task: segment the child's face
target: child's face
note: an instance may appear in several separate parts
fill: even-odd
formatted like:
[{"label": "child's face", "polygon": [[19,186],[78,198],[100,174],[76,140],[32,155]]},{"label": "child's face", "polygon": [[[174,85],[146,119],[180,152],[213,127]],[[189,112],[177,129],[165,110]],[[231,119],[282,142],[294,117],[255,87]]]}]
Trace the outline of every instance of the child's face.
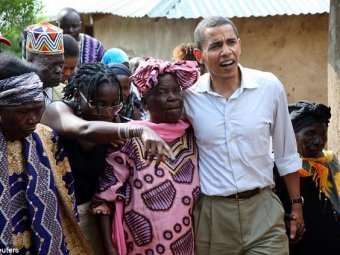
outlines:
[{"label": "child's face", "polygon": [[79,57],[68,57],[64,59],[64,63],[62,75],[62,83],[66,84],[71,75],[75,72],[77,66],[78,58]]},{"label": "child's face", "polygon": [[124,100],[129,96],[130,92],[130,84],[131,82],[128,76],[122,75],[117,75],[117,77],[120,83],[123,95]]}]

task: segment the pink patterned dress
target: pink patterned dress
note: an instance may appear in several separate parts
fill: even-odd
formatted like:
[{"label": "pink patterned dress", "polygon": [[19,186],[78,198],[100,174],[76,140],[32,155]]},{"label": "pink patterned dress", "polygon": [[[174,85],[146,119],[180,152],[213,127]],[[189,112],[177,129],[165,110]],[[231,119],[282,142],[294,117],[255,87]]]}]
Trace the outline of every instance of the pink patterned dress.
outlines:
[{"label": "pink patterned dress", "polygon": [[143,158],[144,144],[139,138],[130,139],[119,151],[111,153],[107,159],[108,165],[103,176],[100,181],[100,191],[96,196],[96,200],[115,201],[123,204],[122,224],[127,254],[170,254],[189,255],[194,254],[194,236],[192,222],[192,211],[200,193],[197,163],[197,150],[192,130],[190,127],[176,142],[172,147],[176,160],[172,160],[166,157],[156,170],[154,166],[155,160],[148,166]]}]

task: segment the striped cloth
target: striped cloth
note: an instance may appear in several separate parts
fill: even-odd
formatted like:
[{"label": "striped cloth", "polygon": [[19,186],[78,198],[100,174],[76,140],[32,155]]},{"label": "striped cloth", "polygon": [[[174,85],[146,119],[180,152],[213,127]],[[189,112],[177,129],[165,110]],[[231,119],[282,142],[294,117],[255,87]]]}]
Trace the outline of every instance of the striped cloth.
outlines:
[{"label": "striped cloth", "polygon": [[78,70],[82,65],[89,63],[96,62],[100,62],[106,50],[102,43],[98,40],[97,39],[85,34],[79,33],[80,38],[79,53],[79,58],[77,66]]},{"label": "striped cloth", "polygon": [[44,100],[42,83],[37,75],[33,72],[11,77],[6,79],[0,80],[0,105],[4,106],[9,105],[20,105],[24,103],[43,101]]}]

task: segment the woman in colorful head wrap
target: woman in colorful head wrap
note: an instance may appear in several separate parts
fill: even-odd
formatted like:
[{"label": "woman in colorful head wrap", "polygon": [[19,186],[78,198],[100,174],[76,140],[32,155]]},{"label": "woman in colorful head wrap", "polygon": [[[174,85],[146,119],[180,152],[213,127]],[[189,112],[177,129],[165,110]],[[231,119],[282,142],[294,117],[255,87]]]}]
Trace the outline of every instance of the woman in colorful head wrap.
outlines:
[{"label": "woman in colorful head wrap", "polygon": [[[138,121],[131,121],[130,124],[142,124],[151,128],[165,140],[171,148],[175,156],[174,160],[164,156],[158,167],[154,167],[159,160],[149,162],[145,160],[141,151],[147,145],[138,138],[129,140],[120,148],[110,154],[107,158],[108,165],[100,182],[99,191],[92,203],[93,213],[104,214],[111,214],[110,205],[114,203],[116,208],[111,230],[106,229],[106,237],[108,244],[113,243],[120,254],[194,254],[194,238],[192,224],[192,214],[193,208],[200,192],[197,165],[197,151],[192,130],[188,122],[181,120],[183,104],[182,90],[192,86],[199,76],[199,69],[194,61],[170,63],[159,60],[150,59],[141,63],[131,78],[137,86],[142,96],[142,100],[150,114],[150,120]],[[111,232],[113,232],[113,236],[111,240]]]},{"label": "woman in colorful head wrap", "polygon": [[152,154],[159,153],[171,153],[169,147],[149,128],[138,125],[134,125],[128,126],[123,124],[113,123],[115,117],[122,107],[122,95],[120,85],[116,75],[110,68],[101,63],[85,64],[78,69],[73,78],[67,85],[65,91],[65,100],[52,102],[46,109],[42,117],[41,122],[53,128],[59,135],[65,147],[66,154],[68,155],[75,180],[75,192],[76,200],[80,214],[80,224],[83,232],[91,244],[96,249],[97,255],[101,254],[102,245],[101,240],[101,236],[97,233],[98,225],[96,219],[88,214],[88,203],[94,194],[99,176],[104,168],[105,158],[108,144],[123,139],[135,137],[142,137],[143,141],[151,146],[145,149]]},{"label": "woman in colorful head wrap", "polygon": [[303,211],[306,227],[306,231],[301,241],[295,244],[290,244],[290,254],[295,255],[307,254],[312,255],[320,254],[335,255],[339,254],[340,248],[340,219],[339,215],[340,211],[340,165],[333,151],[324,149],[327,142],[327,132],[328,126],[331,116],[331,109],[325,105],[303,101],[297,101],[296,103],[289,105],[289,111],[295,133],[297,143],[298,151],[303,161],[302,169],[299,171],[301,194],[304,198],[304,206]]},{"label": "woman in colorful head wrap", "polygon": [[3,253],[34,254],[40,255],[57,254],[91,254],[78,226],[73,189],[73,179],[68,161],[57,136],[50,128],[39,123],[44,101],[42,82],[37,75],[34,68],[15,56],[0,54],[0,191],[0,248]]}]

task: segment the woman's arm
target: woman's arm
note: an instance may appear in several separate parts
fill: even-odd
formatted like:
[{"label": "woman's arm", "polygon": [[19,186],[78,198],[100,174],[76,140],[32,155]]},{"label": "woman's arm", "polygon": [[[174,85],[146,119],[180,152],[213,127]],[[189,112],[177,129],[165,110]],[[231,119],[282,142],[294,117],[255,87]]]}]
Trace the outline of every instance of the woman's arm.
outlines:
[{"label": "woman's arm", "polygon": [[173,155],[168,145],[154,132],[150,129],[146,127],[101,121],[87,121],[80,118],[74,114],[73,109],[61,101],[56,101],[49,105],[44,112],[41,119],[41,123],[46,125],[55,130],[58,134],[67,138],[76,139],[80,139],[95,143],[109,143],[124,139],[128,139],[134,137],[140,137],[146,145],[145,156],[149,156],[149,160],[152,160],[155,156],[162,157],[163,154],[166,154],[173,159]]}]

